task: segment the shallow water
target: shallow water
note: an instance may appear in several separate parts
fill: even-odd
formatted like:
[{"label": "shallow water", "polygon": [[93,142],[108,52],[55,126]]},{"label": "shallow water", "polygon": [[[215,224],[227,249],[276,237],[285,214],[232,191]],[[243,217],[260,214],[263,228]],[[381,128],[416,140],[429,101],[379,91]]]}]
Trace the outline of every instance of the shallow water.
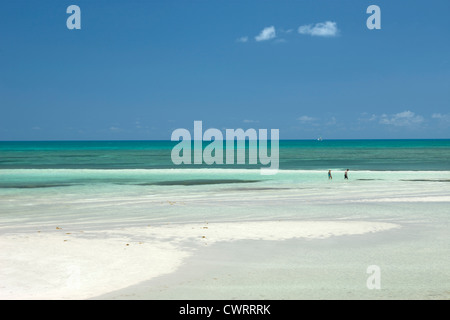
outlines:
[{"label": "shallow water", "polygon": [[[276,175],[262,176],[259,167],[224,168],[202,167],[185,168],[171,165],[167,158],[172,144],[165,142],[160,144],[107,142],[89,143],[0,143],[0,236],[43,234],[61,228],[65,231],[108,232],[128,227],[159,226],[170,224],[270,221],[370,221],[396,223],[400,228],[389,232],[353,237],[339,237],[329,240],[241,241],[239,253],[225,243],[217,243],[206,251],[199,251],[179,270],[188,284],[190,277],[200,277],[205,285],[177,285],[180,273],[153,280],[151,291],[134,288],[142,298],[158,297],[156,287],[166,292],[160,297],[181,299],[190,292],[192,297],[205,298],[203,289],[218,286],[216,298],[359,298],[448,298],[450,223],[450,160],[448,140],[441,141],[387,142],[333,142],[318,145],[313,142],[287,142],[280,150],[280,169]],[[365,268],[370,264],[379,264],[383,271],[383,293],[375,293],[364,288]],[[208,252],[229,257],[228,263],[208,261]],[[199,261],[206,261],[209,267],[200,269],[203,275],[195,273]],[[349,180],[344,180],[344,170],[350,166]],[[166,280],[173,285],[166,291],[162,289]],[[326,173],[332,168],[333,179],[329,180]],[[262,254],[250,254],[257,247]],[[239,270],[246,270],[251,276],[243,275]],[[361,273],[356,284],[354,275]]]}]

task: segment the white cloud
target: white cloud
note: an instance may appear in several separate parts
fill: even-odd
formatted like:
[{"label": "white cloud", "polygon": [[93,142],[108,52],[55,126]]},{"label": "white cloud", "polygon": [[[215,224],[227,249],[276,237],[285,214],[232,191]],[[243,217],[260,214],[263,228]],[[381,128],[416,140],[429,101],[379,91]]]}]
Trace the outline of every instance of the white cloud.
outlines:
[{"label": "white cloud", "polygon": [[438,113],[434,113],[432,116],[433,119],[448,120],[450,120],[450,114],[445,114],[445,115]]},{"label": "white cloud", "polygon": [[315,118],[305,115],[300,117],[299,116],[298,120],[303,123],[312,122],[316,120]]},{"label": "white cloud", "polygon": [[256,120],[243,120],[244,123],[257,123],[260,121]]},{"label": "white cloud", "polygon": [[336,22],[327,21],[322,23],[317,23],[314,25],[306,25],[300,26],[297,31],[301,34],[307,34],[312,36],[333,37],[337,35],[338,34],[338,30]]},{"label": "white cloud", "polygon": [[113,126],[112,126],[108,129],[112,132],[118,132],[123,131],[121,128]]},{"label": "white cloud", "polygon": [[450,114],[445,114],[436,113],[432,114],[432,119],[437,119],[441,125],[442,124],[446,125],[450,124]]},{"label": "white cloud", "polygon": [[375,121],[379,119],[379,118],[380,117],[375,114],[371,114],[364,112],[365,113],[361,113],[359,118],[357,119],[359,123],[370,122]]},{"label": "white cloud", "polygon": [[380,124],[398,126],[402,127],[418,125],[424,122],[424,118],[420,115],[416,115],[415,113],[408,110],[403,112],[391,115],[387,115],[385,114],[381,115],[379,122]]},{"label": "white cloud", "polygon": [[258,41],[264,41],[272,39],[276,37],[276,33],[274,25],[263,29],[259,35],[255,37],[255,40]]},{"label": "white cloud", "polygon": [[433,119],[441,119],[445,116],[439,113],[434,113],[432,116]]},{"label": "white cloud", "polygon": [[235,41],[242,43],[244,43],[248,42],[248,38],[247,36],[244,36],[239,38]]}]

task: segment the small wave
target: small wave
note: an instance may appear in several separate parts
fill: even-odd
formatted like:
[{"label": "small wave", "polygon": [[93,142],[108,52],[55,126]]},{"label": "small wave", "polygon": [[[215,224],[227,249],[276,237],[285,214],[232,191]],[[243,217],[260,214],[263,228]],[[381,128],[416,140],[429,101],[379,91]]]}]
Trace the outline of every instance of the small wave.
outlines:
[{"label": "small wave", "polygon": [[151,185],[168,186],[176,186],[181,185],[185,186],[204,185],[226,184],[243,183],[253,183],[261,181],[259,180],[251,180],[229,179],[219,180],[205,179],[197,179],[193,180],[188,180],[166,181],[161,181],[145,183],[140,183],[136,185],[147,186]]},{"label": "small wave", "polygon": [[49,188],[66,187],[73,186],[76,184],[23,184],[21,185],[0,185],[0,189],[32,189],[45,188]]},{"label": "small wave", "polygon": [[[277,187],[261,187],[259,188],[255,187],[247,188],[241,187],[243,188],[238,188],[224,189],[221,191],[264,191],[283,190],[293,190],[293,188],[287,188],[281,187],[275,188]],[[301,188],[295,188],[298,189],[303,189]]]},{"label": "small wave", "polygon": [[406,181],[423,182],[450,182],[450,179],[401,179],[401,181]]}]

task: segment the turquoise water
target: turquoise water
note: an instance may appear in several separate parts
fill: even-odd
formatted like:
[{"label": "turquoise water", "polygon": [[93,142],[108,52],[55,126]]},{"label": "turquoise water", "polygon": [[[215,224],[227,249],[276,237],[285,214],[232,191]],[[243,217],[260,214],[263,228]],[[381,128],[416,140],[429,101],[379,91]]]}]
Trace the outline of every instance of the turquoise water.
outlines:
[{"label": "turquoise water", "polygon": [[[303,140],[281,140],[279,150],[280,169],[299,170],[319,170],[338,169],[365,170],[415,170],[419,171],[430,170],[450,170],[450,140],[327,140],[323,141]],[[261,168],[260,164],[252,165],[248,164],[248,151],[245,165],[230,164],[218,165],[173,165],[171,158],[171,150],[178,142],[164,141],[66,141],[64,142],[0,142],[0,169],[145,169],[190,168],[210,168],[214,167],[229,168]],[[209,143],[203,142],[203,148]]]},{"label": "turquoise water", "polygon": [[[171,150],[178,142],[166,141],[70,141],[38,142],[0,142],[0,189],[19,189],[54,188],[106,184],[123,187],[129,185],[152,187],[165,186],[186,186],[199,185],[252,183],[264,181],[289,181],[293,176],[297,182],[321,181],[328,170],[333,170],[333,174],[340,176],[338,172],[347,169],[354,173],[360,171],[379,172],[378,174],[360,174],[357,179],[381,179],[381,172],[424,171],[450,171],[450,140],[331,140],[327,141],[281,140],[279,148],[279,170],[286,173],[265,177],[258,173],[263,164],[249,164],[247,149],[246,164],[239,165],[235,164],[211,165],[204,164],[176,165],[172,163]],[[428,179],[428,176],[408,176],[405,180]],[[286,174],[288,170],[305,171],[300,174]],[[233,169],[231,173],[222,169]],[[440,179],[447,179],[445,173]],[[316,170],[320,173],[307,173]],[[203,148],[209,143],[203,142]]]},{"label": "turquoise water", "polygon": [[[211,166],[205,165],[175,166],[170,159],[171,150],[176,143],[167,141],[36,142],[0,142],[0,238],[12,234],[32,234],[58,231],[59,226],[66,231],[98,231],[104,233],[130,226],[144,227],[158,225],[209,222],[274,221],[284,220],[343,221],[378,221],[398,224],[400,229],[382,234],[378,237],[345,238],[341,248],[334,246],[335,238],[325,244],[314,242],[318,247],[312,251],[303,242],[298,246],[319,255],[312,265],[322,266],[338,274],[335,280],[327,280],[326,288],[334,288],[333,298],[345,297],[349,293],[348,284],[370,264],[381,265],[383,272],[383,290],[379,296],[383,298],[448,298],[449,259],[450,147],[450,140],[347,140],[343,141],[280,141],[280,169],[276,175],[263,176],[260,172],[261,164]],[[296,299],[307,293],[307,297],[323,297],[323,288],[315,284],[326,278],[320,268],[312,269],[310,278],[315,280],[309,292],[299,289],[293,293],[285,292],[274,283],[274,298]],[[296,277],[287,276],[281,280],[288,284],[295,282],[300,289],[307,280]],[[363,280],[354,295],[372,298]],[[280,265],[292,265],[291,254],[278,256]],[[343,283],[339,281],[341,273],[352,270]],[[292,248],[287,241],[279,244],[286,252]],[[300,267],[308,263],[300,255],[296,265]],[[341,266],[335,267],[341,255],[347,257]],[[344,171],[350,169],[349,180],[344,180]],[[331,168],[334,179],[329,180],[327,173]],[[271,270],[261,268],[264,275]],[[284,274],[277,272],[268,276]]]},{"label": "turquoise water", "polygon": [[[334,173],[347,169],[352,172],[365,171],[376,171],[380,173],[359,175],[358,179],[381,179],[381,171],[450,171],[450,140],[331,140],[327,141],[281,140],[279,148],[279,170],[286,173],[265,177],[258,174],[262,164],[249,164],[247,151],[245,164],[239,165],[235,164],[211,165],[204,164],[176,165],[172,163],[171,150],[178,142],[166,141],[96,141],[32,142],[0,142],[0,189],[20,189],[53,188],[106,184],[124,187],[130,185],[151,187],[166,186],[184,186],[218,184],[254,183],[264,181],[288,181],[295,176],[297,182],[321,181],[327,171],[331,169]],[[305,171],[301,174],[286,174],[288,170]],[[421,175],[408,177],[411,179],[429,179]],[[232,172],[221,170],[233,168]],[[203,142],[203,148],[209,143]],[[442,175],[441,179],[446,179],[446,175]],[[318,171],[318,174],[307,172]]]}]

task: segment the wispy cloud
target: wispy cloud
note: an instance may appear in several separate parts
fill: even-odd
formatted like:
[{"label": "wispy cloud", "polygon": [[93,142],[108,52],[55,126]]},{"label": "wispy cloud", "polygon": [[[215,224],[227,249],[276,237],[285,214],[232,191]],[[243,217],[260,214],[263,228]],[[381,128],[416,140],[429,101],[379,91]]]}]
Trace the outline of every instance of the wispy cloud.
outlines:
[{"label": "wispy cloud", "polygon": [[434,113],[432,116],[433,119],[437,119],[441,120],[450,121],[450,114],[444,114],[444,115],[440,113]]},{"label": "wispy cloud", "polygon": [[[298,34],[304,34],[313,36],[328,37],[334,37],[339,34],[339,30],[336,22],[328,21],[319,23],[307,25],[303,25],[298,28]],[[270,26],[264,28],[259,34],[254,37],[255,42],[260,42],[275,39],[274,43],[275,42],[288,42],[284,37],[289,37],[293,33],[294,29],[290,28],[289,29],[283,28],[275,28],[275,26]],[[238,38],[237,37],[236,42],[242,43],[246,43],[250,40],[248,36],[242,36]],[[278,33],[282,35],[280,39]]]},{"label": "wispy cloud", "polygon": [[236,42],[243,43],[249,42],[248,41],[248,37],[246,36],[242,36],[244,37],[241,37],[236,40]]},{"label": "wispy cloud", "polygon": [[112,126],[108,129],[112,132],[119,132],[123,131],[121,128],[113,126]]},{"label": "wispy cloud", "polygon": [[297,119],[298,120],[302,123],[307,123],[315,121],[316,119],[312,117],[305,115],[302,116]]},{"label": "wispy cloud", "polygon": [[257,123],[260,121],[256,120],[243,120],[244,123]]},{"label": "wispy cloud", "polygon": [[300,26],[298,29],[298,33],[303,34],[314,36],[328,37],[332,37],[337,36],[339,30],[338,30],[336,22],[326,21],[326,22],[307,25]]},{"label": "wispy cloud", "polygon": [[434,119],[438,120],[440,125],[442,125],[446,126],[450,125],[450,114],[447,114],[435,113],[431,115],[432,119]]},{"label": "wispy cloud", "polygon": [[290,34],[288,33],[292,33],[294,29],[280,29],[280,32]]},{"label": "wispy cloud", "polygon": [[423,116],[419,115],[417,115],[413,112],[408,110],[400,113],[390,115],[384,114],[379,117],[379,123],[385,125],[390,125],[400,127],[416,126],[422,124],[425,120]]},{"label": "wispy cloud", "polygon": [[258,36],[255,37],[255,40],[259,42],[260,41],[266,41],[272,39],[276,37],[276,31],[274,26],[270,26],[263,29]]}]

